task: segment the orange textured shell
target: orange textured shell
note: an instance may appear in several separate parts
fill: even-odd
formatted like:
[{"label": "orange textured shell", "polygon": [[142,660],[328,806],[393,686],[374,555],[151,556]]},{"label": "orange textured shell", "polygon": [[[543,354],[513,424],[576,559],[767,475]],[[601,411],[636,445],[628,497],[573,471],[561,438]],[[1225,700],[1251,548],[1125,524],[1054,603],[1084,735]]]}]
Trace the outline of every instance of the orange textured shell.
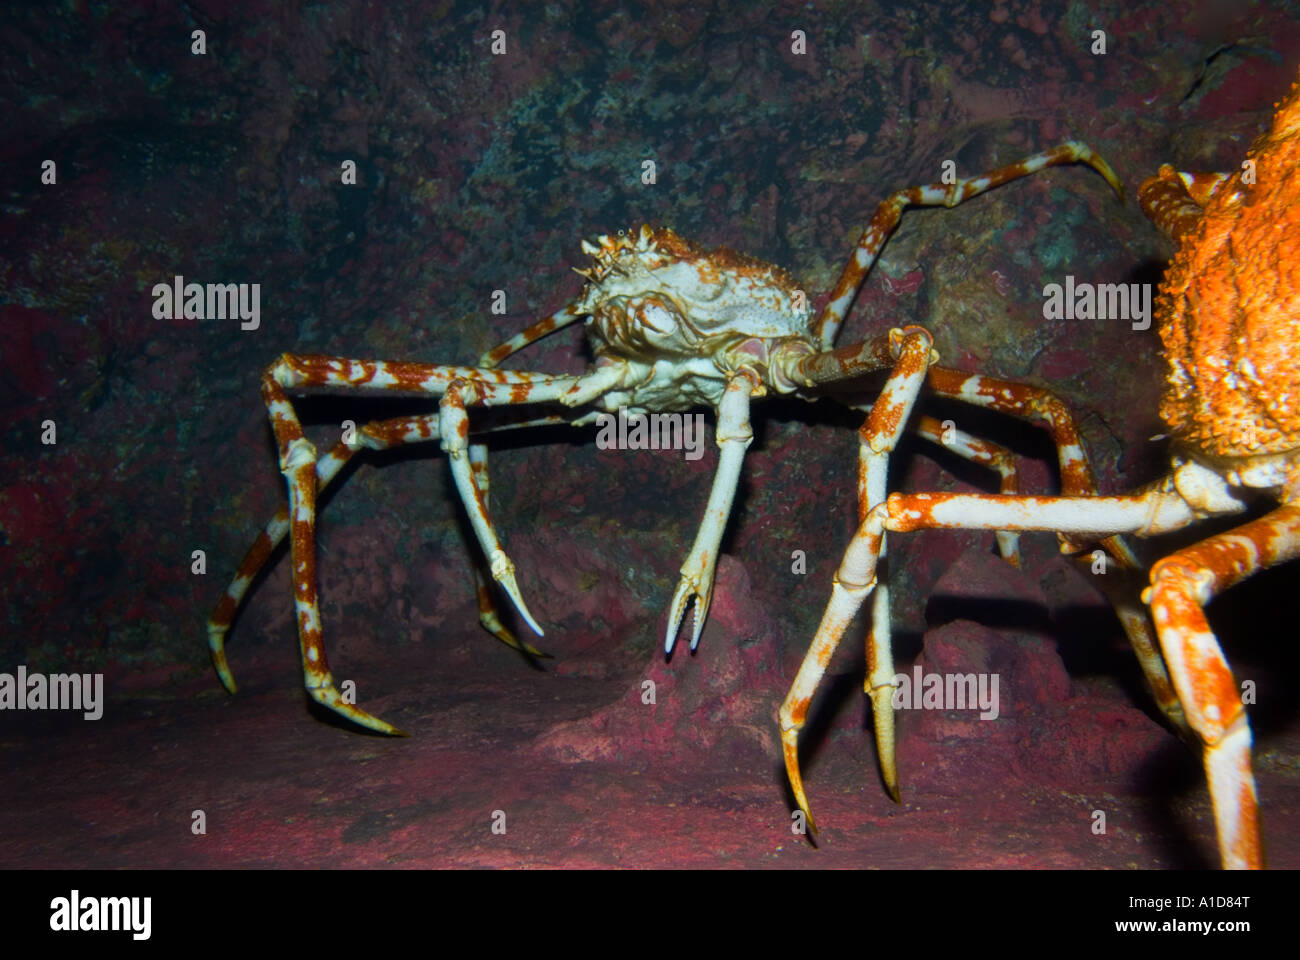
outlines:
[{"label": "orange textured shell", "polygon": [[1166,273],[1156,308],[1169,369],[1168,384],[1159,412],[1174,434],[1218,458],[1280,453],[1300,447],[1300,81],[1278,107],[1271,130],[1256,140],[1248,156],[1255,161],[1255,184],[1243,183],[1240,170],[1222,184],[1206,204],[1200,223],[1188,233]]}]

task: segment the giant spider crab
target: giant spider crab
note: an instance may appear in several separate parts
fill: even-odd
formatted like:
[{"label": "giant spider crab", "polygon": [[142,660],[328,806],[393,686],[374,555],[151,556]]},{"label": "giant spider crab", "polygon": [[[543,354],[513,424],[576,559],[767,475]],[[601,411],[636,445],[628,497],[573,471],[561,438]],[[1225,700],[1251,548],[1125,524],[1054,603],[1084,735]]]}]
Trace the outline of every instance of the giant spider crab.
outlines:
[{"label": "giant spider crab", "polygon": [[[1169,555],[1155,564],[1140,598],[1148,605],[1185,719],[1200,740],[1224,868],[1263,867],[1249,726],[1244,699],[1202,608],[1216,595],[1259,571],[1300,556],[1300,81],[1277,108],[1272,128],[1256,141],[1240,171],[1233,174],[1179,173],[1167,165],[1140,186],[1142,209],[1180,246],[1164,278],[1156,308],[1168,369],[1160,413],[1173,440],[1171,473],[1127,496],[1083,496],[1096,488],[1053,497],[932,493],[892,494],[865,515],[837,572],[827,611],[779,714],[787,769],[800,808],[810,811],[798,768],[797,742],[810,699],[848,623],[873,588],[886,533],[931,528],[1058,531],[1064,552],[1081,552],[1083,542],[1126,532],[1144,537],[1182,528],[1204,518],[1242,513],[1254,499],[1270,498],[1281,503],[1266,515]],[[887,645],[869,652],[873,701],[885,777],[896,797],[897,776],[892,764],[892,664]],[[1157,689],[1157,696],[1176,726],[1183,727],[1182,712]],[[1126,606],[1120,610],[1132,637],[1145,629]]]},{"label": "giant spider crab", "polygon": [[[225,637],[251,582],[286,535],[291,537],[292,578],[305,687],[315,701],[353,722],[382,733],[401,734],[394,726],[356,706],[337,689],[326,662],[317,597],[315,534],[317,497],[355,453],[438,440],[447,453],[454,481],[487,565],[474,565],[481,623],[500,640],[533,656],[542,653],[507,630],[498,614],[487,575],[499,584],[529,627],[543,633],[518,590],[514,570],[490,520],[487,447],[472,437],[468,408],[544,404],[571,411],[489,426],[481,432],[549,423],[590,424],[601,412],[684,411],[705,403],[716,409],[719,462],[701,525],[670,605],[664,648],[670,653],[687,610],[694,606],[690,645],[696,647],[708,613],[720,543],[751,436],[750,399],[771,392],[811,398],[810,391],[888,368],[888,380],[860,430],[859,517],[884,500],[888,457],[909,422],[913,402],[923,382],[934,393],[1044,423],[1055,443],[1066,493],[1085,493],[1093,481],[1075,426],[1065,406],[1043,389],[939,367],[928,332],[916,326],[894,329],[853,346],[833,347],[844,318],[884,244],[908,206],[949,207],[1049,166],[1084,163],[1096,170],[1123,197],[1119,182],[1106,162],[1083,143],[1070,142],[979,176],[897,190],[879,205],[817,319],[810,317],[809,299],[785,270],[723,248],[704,250],[667,229],[641,228],[582,245],[593,260],[578,298],[483,356],[476,367],[284,354],[266,369],[260,382],[288,489],[288,503],[261,532],[207,623],[213,666],[227,690],[236,691],[225,653]],[[306,438],[288,394],[310,388],[438,396],[438,412],[371,422],[351,432],[322,458]],[[529,344],[583,318],[596,362],[579,377],[500,369],[497,364]],[[1004,493],[1018,490],[1017,470],[1008,450],[919,416],[909,428],[960,455],[999,472]],[[875,603],[873,641],[883,663],[890,661],[887,594],[881,589]],[[1132,638],[1144,662],[1159,674],[1159,658],[1140,631]],[[1018,563],[1018,541],[1010,534],[998,536],[1003,556]]]}]

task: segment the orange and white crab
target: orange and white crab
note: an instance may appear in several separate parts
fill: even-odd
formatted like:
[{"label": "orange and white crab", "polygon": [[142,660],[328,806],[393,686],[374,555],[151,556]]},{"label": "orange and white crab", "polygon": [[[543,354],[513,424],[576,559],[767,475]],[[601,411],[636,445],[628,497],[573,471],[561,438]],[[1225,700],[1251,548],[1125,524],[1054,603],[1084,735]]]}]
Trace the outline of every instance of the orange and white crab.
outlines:
[{"label": "orange and white crab", "polygon": [[[688,608],[695,606],[690,647],[697,645],[710,604],[719,547],[752,433],[749,422],[750,399],[771,392],[813,399],[812,391],[885,369],[892,372],[860,431],[859,516],[884,499],[888,457],[908,423],[913,401],[923,382],[937,394],[1044,422],[1055,442],[1067,492],[1084,493],[1093,479],[1066,407],[1044,390],[934,366],[931,335],[919,327],[898,328],[851,346],[834,348],[835,336],[879,252],[907,206],[953,206],[1048,166],[1083,163],[1096,169],[1118,193],[1120,185],[1107,164],[1083,143],[1070,142],[980,176],[898,190],[880,204],[818,317],[811,317],[808,297],[784,270],[723,248],[706,250],[665,229],[642,228],[582,246],[593,260],[578,298],[482,357],[477,367],[285,354],[267,368],[260,382],[288,488],[288,502],[258,537],[207,624],[214,667],[228,690],[236,690],[225,655],[225,637],[251,582],[281,540],[290,535],[293,588],[306,689],[315,701],[366,728],[395,735],[399,730],[345,699],[336,688],[326,661],[317,599],[316,548],[317,497],[355,453],[437,440],[448,454],[454,481],[490,573],[534,632],[543,633],[520,594],[512,565],[490,520],[486,445],[471,435],[538,424],[590,425],[604,411],[637,413],[686,410],[706,404],[716,409],[719,463],[703,519],[672,599],[665,642],[669,652]],[[437,412],[369,423],[350,433],[322,458],[304,435],[289,394],[309,390],[438,396]],[[596,362],[581,376],[500,370],[499,362],[547,334],[583,319]],[[919,416],[910,429],[1000,473],[1003,492],[1018,490],[1017,468],[1007,450]],[[499,639],[530,655],[542,655],[503,626],[481,561],[474,566],[481,623]],[[470,407],[548,407],[511,421],[470,424]],[[876,605],[876,644],[888,656],[887,593],[881,590]],[[1004,556],[1016,562],[1018,542],[1011,534],[999,539]]]},{"label": "orange and white crab", "polygon": [[[1241,693],[1202,609],[1214,596],[1258,571],[1300,556],[1300,82],[1278,108],[1272,128],[1254,144],[1242,170],[1232,175],[1177,173],[1167,165],[1140,187],[1142,207],[1180,246],[1164,279],[1157,309],[1168,367],[1166,392],[1159,411],[1174,441],[1171,473],[1162,480],[1128,496],[1079,496],[1096,490],[1065,489],[1059,497],[923,493],[893,494],[866,514],[838,570],[830,602],[779,716],[789,778],[801,809],[809,811],[798,768],[797,741],[812,694],[848,623],[874,585],[886,533],[932,528],[1053,531],[1073,536],[1061,549],[1078,554],[1083,542],[1128,532],[1144,537],[1182,528],[1203,518],[1240,513],[1261,496],[1280,502],[1276,509],[1225,534],[1213,536],[1159,561],[1141,598],[1149,605],[1163,655],[1187,721],[1201,740],[1223,866],[1241,868],[1263,866],[1251,756],[1251,734]],[[892,748],[893,666],[887,647],[871,651],[873,706],[886,781],[897,797]],[[1178,711],[1161,694],[1157,677],[1144,662],[1165,712],[1181,727]],[[1120,608],[1131,637],[1142,629],[1128,608]]]}]

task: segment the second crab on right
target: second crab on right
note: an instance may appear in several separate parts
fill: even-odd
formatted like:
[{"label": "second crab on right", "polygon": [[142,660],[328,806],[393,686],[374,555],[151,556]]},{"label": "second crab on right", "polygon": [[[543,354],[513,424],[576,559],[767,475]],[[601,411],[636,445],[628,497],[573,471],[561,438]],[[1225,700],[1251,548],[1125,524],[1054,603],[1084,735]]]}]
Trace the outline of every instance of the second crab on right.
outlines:
[{"label": "second crab on right", "polygon": [[[1201,746],[1224,868],[1258,868],[1264,865],[1251,752],[1251,732],[1241,691],[1203,611],[1213,597],[1258,572],[1300,556],[1300,86],[1298,82],[1277,108],[1271,128],[1256,141],[1238,171],[1230,174],[1181,173],[1165,165],[1138,192],[1144,212],[1179,245],[1161,286],[1155,310],[1164,347],[1166,387],[1159,411],[1173,443],[1171,470],[1162,480],[1127,495],[1080,497],[924,493],[895,493],[868,513],[843,556],[825,614],[779,715],[788,773],[799,807],[810,814],[796,759],[798,735],[809,702],[844,631],[873,587],[886,533],[936,528],[1058,532],[1064,551],[1082,554],[1100,542],[1123,563],[1122,533],[1146,537],[1186,527],[1205,518],[1243,513],[1262,497],[1272,501],[1272,511],[1165,557],[1153,566],[1141,600],[1149,606],[1163,660],[1187,722]],[[893,691],[873,690],[878,737]],[[886,783],[896,783],[891,742],[880,750]],[[876,664],[872,674],[892,676],[892,664]],[[1181,719],[1176,707],[1165,711],[1177,724]]]}]

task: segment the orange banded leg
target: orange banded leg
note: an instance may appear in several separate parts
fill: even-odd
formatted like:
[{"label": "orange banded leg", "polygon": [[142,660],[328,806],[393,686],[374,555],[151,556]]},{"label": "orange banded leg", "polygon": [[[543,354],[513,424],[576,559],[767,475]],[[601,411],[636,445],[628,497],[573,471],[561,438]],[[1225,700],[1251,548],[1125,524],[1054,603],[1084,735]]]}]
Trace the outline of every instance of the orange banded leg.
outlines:
[{"label": "orange banded leg", "polygon": [[[930,364],[938,356],[933,352],[931,335],[921,327],[909,327],[902,331],[890,331],[900,343],[897,364],[859,432],[859,523],[863,522],[871,509],[886,499],[889,457],[906,427]],[[873,724],[880,762],[887,789],[897,798],[894,720],[891,700],[894,686],[890,595],[887,566],[885,575],[877,585],[866,643],[867,671],[864,687],[872,702]],[[881,555],[887,550],[882,538]]]},{"label": "orange banded leg", "polygon": [[[232,694],[238,690],[229,668],[224,646],[225,637],[251,583],[289,531],[289,510],[286,506],[278,511],[259,534],[239,565],[235,576],[208,620],[209,645],[213,664],[224,687]],[[431,416],[397,418],[367,424],[358,430],[351,444],[342,440],[327,454],[316,462],[314,492],[320,494],[359,450],[366,446],[381,449],[400,444],[436,438],[436,419]]]},{"label": "orange banded leg", "polygon": [[1196,515],[1175,491],[1163,486],[1130,497],[1037,497],[979,494],[891,494],[885,503],[873,508],[854,536],[835,575],[830,598],[816,634],[780,711],[780,726],[788,777],[796,799],[812,823],[811,815],[798,767],[797,744],[809,704],[844,632],[875,585],[878,561],[883,549],[886,530],[897,532],[937,528],[1064,532],[1092,535],[1099,531],[1120,531],[1148,535],[1182,527],[1194,519]]},{"label": "orange banded leg", "polygon": [[[224,646],[225,638],[251,584],[289,531],[288,508],[280,508],[259,534],[241,562],[235,575],[208,621],[209,644],[214,666],[228,692],[235,693],[237,688],[229,669]],[[371,422],[358,428],[351,441],[341,441],[316,463],[316,489],[318,498],[355,454],[365,449],[383,450],[408,444],[438,440],[438,414],[428,414]],[[552,415],[518,423],[495,425],[489,429],[494,432],[531,426],[565,423],[564,417]],[[549,656],[508,635],[502,636],[484,621],[484,626],[509,645],[535,656]],[[480,603],[480,621],[484,620]]]},{"label": "orange banded leg", "polygon": [[[482,405],[511,405],[552,402],[571,407],[585,404],[622,384],[627,366],[613,363],[581,376],[554,376],[474,367],[360,360],[342,357],[285,353],[263,372],[261,391],[270,416],[289,493],[287,516],[292,543],[291,560],[305,686],[314,700],[346,718],[380,732],[399,734],[398,729],[343,700],[330,675],[323,647],[315,565],[317,458],[315,447],[307,441],[286,391],[308,387],[329,387],[345,390],[445,395],[454,384],[457,404],[461,388],[472,390],[475,402]],[[220,604],[209,627],[209,643],[217,669],[227,687],[234,686],[224,655],[224,633],[248,584],[240,576]],[[276,524],[263,548],[256,544],[240,573],[253,572],[266,560]],[[462,454],[458,484],[463,496],[469,471]],[[468,423],[457,427],[457,445],[462,451],[468,436]],[[448,435],[445,422],[447,405],[441,405],[439,431],[444,444]],[[335,476],[342,463],[329,465]]]},{"label": "orange banded leg", "polygon": [[557,312],[534,323],[505,342],[484,354],[480,359],[480,368],[496,368],[501,361],[555,331],[570,325],[585,316],[571,303]]},{"label": "orange banded leg", "polygon": [[1251,769],[1251,733],[1241,693],[1204,614],[1203,606],[1219,593],[1259,571],[1300,556],[1300,505],[1286,504],[1263,517],[1179,551],[1154,565],[1148,599],[1167,663],[1191,724],[1205,744],[1203,759],[1209,784],[1223,866],[1230,869],[1263,867],[1255,784]]},{"label": "orange banded leg", "polygon": [[262,394],[270,416],[279,452],[279,462],[288,486],[293,584],[305,686],[310,696],[318,703],[364,727],[391,735],[404,735],[399,729],[344,700],[335,685],[325,656],[318,602],[315,556],[316,449],[305,438],[296,414],[283,389],[271,376],[265,376],[262,385]]},{"label": "orange banded leg", "polygon": [[1086,495],[1096,492],[1096,483],[1078,432],[1068,408],[1050,392],[1031,385],[935,366],[930,371],[926,384],[938,395],[1025,419],[1040,421],[1045,425],[1057,450],[1063,496]]},{"label": "orange banded leg", "polygon": [[[1093,494],[1096,490],[1093,475],[1068,408],[1048,391],[1025,384],[934,366],[928,372],[926,383],[936,394],[1025,419],[1043,421],[1057,449],[1064,494]],[[900,801],[894,738],[893,696],[896,674],[891,652],[888,585],[882,581],[876,588],[866,652],[868,671],[864,691],[871,696],[873,725],[882,777],[891,798]],[[1000,551],[1018,565],[1018,536],[1014,530],[997,530]],[[1003,474],[1002,494],[1016,493],[1015,487],[1007,488],[1007,474]],[[1145,668],[1157,667],[1159,660],[1141,659]],[[884,499],[883,486],[879,495],[870,502],[872,506]],[[1144,636],[1134,632],[1135,646]],[[1151,648],[1149,630],[1144,638]],[[1165,676],[1163,690],[1170,690]]]},{"label": "orange banded leg", "polygon": [[[932,356],[932,337],[922,327],[910,327],[890,332],[897,344],[897,359],[889,378],[860,430],[859,485],[860,509],[868,512],[874,499],[883,499],[889,452],[894,448],[907,423],[922,385]],[[797,762],[797,735],[804,722],[811,697],[796,696],[794,688],[779,710],[785,762],[797,800],[807,816],[810,830],[817,830],[804,796]],[[892,751],[893,732],[891,708],[887,716],[877,720],[878,742],[882,736]],[[830,659],[831,647],[823,659],[819,656],[811,667],[818,681]],[[883,651],[883,659],[890,660],[888,630],[881,637],[877,635],[875,649]],[[835,623],[837,641],[852,618],[852,613],[847,619]],[[876,705],[878,675],[871,670],[872,700]],[[802,678],[810,664],[807,656],[798,676]],[[889,610],[885,604],[884,619],[887,627]],[[877,545],[883,551],[883,533]]]},{"label": "orange banded leg", "polygon": [[[1063,496],[1094,496],[1097,492],[1096,481],[1069,408],[1050,392],[1034,386],[934,366],[927,383],[936,393],[1024,419],[1041,421],[1049,433],[1057,451]],[[1141,572],[1141,566],[1128,544],[1118,535],[1103,538],[1098,544],[1070,541],[1061,535],[1061,552],[1072,554],[1078,565],[1091,568],[1091,548],[1098,545],[1114,560],[1120,576],[1093,580],[1115,609],[1159,708],[1182,737],[1191,733],[1159,653],[1148,615],[1138,600],[1141,587],[1133,574]]]},{"label": "orange banded leg", "polygon": [[[932,441],[968,461],[995,471],[999,477],[999,494],[1015,494],[1019,492],[1019,473],[1013,453],[1003,446],[968,434],[953,425],[945,428],[942,422],[930,416],[918,415],[911,428],[916,435]],[[1010,531],[996,531],[996,537],[1000,555],[1013,566],[1019,568],[1021,564],[1018,533]]]},{"label": "orange banded leg", "polygon": [[[886,566],[884,574],[879,576],[872,600],[871,624],[866,639],[867,674],[864,680],[864,692],[871,698],[873,726],[880,770],[887,791],[896,802],[901,802],[896,762],[893,705],[893,694],[896,688],[892,649],[891,601]],[[934,441],[962,457],[997,471],[1000,478],[1000,493],[1015,494],[1019,489],[1019,476],[1011,451],[996,444],[975,438],[928,416],[918,416],[912,429],[918,435]],[[1020,567],[1019,538],[1016,532],[996,531],[1000,555],[1014,566]],[[871,508],[885,499],[883,472],[888,464],[881,464],[881,475],[871,496],[860,495],[860,523]],[[882,540],[881,551],[884,556],[885,545]]]},{"label": "orange banded leg", "polygon": [[1204,207],[1220,186],[1231,177],[1227,173],[1211,173],[1178,172],[1171,166],[1166,164],[1161,166],[1157,174],[1144,181],[1139,188],[1138,197],[1141,208],[1157,227],[1177,244],[1199,223]]},{"label": "orange banded leg", "polygon": [[1085,163],[1101,174],[1122,199],[1122,186],[1108,164],[1085,144],[1077,141],[1070,141],[1015,163],[972,178],[960,179],[951,184],[935,183],[903,189],[892,194],[881,203],[859,239],[857,248],[832,291],[826,307],[811,327],[812,333],[827,350],[832,345],[848,311],[885,242],[896,227],[904,209],[910,206],[953,207],[973,197],[1049,166],[1078,163]]},{"label": "orange banded leg", "polygon": [[588,403],[621,384],[627,368],[616,363],[597,368],[594,372],[576,376],[539,374],[522,371],[404,362],[361,360],[335,356],[290,354],[286,352],[268,367],[263,376],[287,391],[310,387],[328,387],[360,392],[443,395],[454,381],[473,386],[476,404],[487,406],[557,403],[572,407]]}]

